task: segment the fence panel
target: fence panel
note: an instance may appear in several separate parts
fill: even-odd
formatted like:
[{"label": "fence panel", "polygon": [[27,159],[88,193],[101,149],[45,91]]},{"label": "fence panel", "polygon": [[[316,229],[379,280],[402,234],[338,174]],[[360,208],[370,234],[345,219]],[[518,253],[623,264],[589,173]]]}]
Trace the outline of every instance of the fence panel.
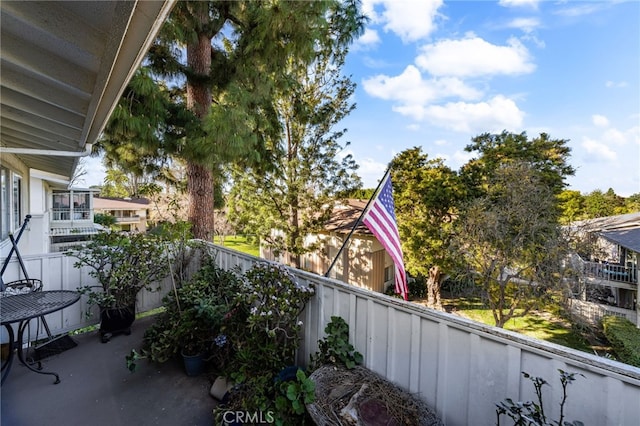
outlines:
[{"label": "fence panel", "polygon": [[[640,369],[624,364],[479,323],[373,292],[297,270],[291,270],[301,282],[314,283],[317,295],[311,299],[304,313],[305,333],[298,361],[304,364],[317,349],[317,339],[324,337],[324,328],[332,315],[339,315],[349,323],[352,344],[364,355],[364,365],[399,385],[417,394],[435,409],[447,425],[494,425],[496,419],[495,404],[509,397],[518,401],[535,400],[533,384],[522,375],[522,371],[544,378],[551,385],[544,387],[545,407],[548,417],[556,421],[559,417],[559,403],[562,396],[558,369],[581,374],[569,389],[565,412],[567,420],[581,420],[586,424],[637,425],[640,417]],[[259,260],[216,246],[218,264],[233,268],[236,261],[246,269],[248,264]]]},{"label": "fence panel", "polygon": [[[97,280],[89,275],[89,268],[84,267],[80,269],[74,267],[74,258],[67,256],[62,253],[53,253],[40,255],[22,256],[29,278],[41,279],[43,286],[43,290],[69,290],[74,291],[85,285],[98,286]],[[80,301],[60,311],[44,316],[53,336],[99,323],[99,311],[97,307],[89,308],[86,296],[82,296]],[[144,312],[161,306],[162,299],[172,288],[171,278],[167,277],[157,287],[155,291],[144,290],[138,295],[137,312]],[[8,266],[3,278],[6,283],[24,278],[18,262],[14,259]],[[30,337],[31,341],[46,337],[46,331],[41,327],[35,332],[36,320],[33,320],[33,331]],[[0,340],[3,344],[8,341],[8,337],[3,326]],[[13,330],[17,332],[16,325]]]},{"label": "fence panel", "polygon": [[[315,285],[316,293],[301,316],[306,325],[297,361],[304,365],[318,348],[317,340],[324,336],[324,328],[334,314],[349,322],[351,342],[363,355],[366,366],[406,389],[417,394],[435,409],[447,425],[495,425],[495,404],[508,397],[522,401],[535,399],[533,385],[521,375],[522,371],[545,378],[551,385],[544,388],[547,414],[552,419],[558,419],[561,391],[557,369],[583,374],[569,389],[569,397],[565,409],[568,420],[580,420],[588,424],[637,425],[640,417],[640,369],[592,355],[481,324],[448,314],[299,270],[291,270],[301,283]],[[42,279],[45,290],[54,289],[74,290],[80,285],[90,285],[95,283],[86,271],[74,269],[72,259],[60,254],[24,257],[30,277]],[[81,327],[96,321],[84,318],[84,301],[51,316],[52,332],[59,333]],[[215,252],[217,264],[227,269],[246,270],[261,259],[209,244],[208,249]],[[161,293],[140,295],[140,306],[146,309],[158,306],[163,294],[171,290],[171,280],[163,280]],[[7,272],[6,281],[19,278],[18,265],[14,261]]]}]

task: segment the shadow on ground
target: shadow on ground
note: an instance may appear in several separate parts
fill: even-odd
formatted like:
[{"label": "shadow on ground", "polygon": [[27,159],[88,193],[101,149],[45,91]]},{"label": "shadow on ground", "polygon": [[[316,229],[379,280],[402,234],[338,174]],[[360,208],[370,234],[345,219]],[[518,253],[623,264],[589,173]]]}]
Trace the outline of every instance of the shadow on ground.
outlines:
[{"label": "shadow on ground", "polygon": [[102,344],[96,331],[73,337],[78,346],[43,360],[43,370],[58,372],[62,383],[54,384],[54,376],[37,374],[28,370],[15,359],[9,375],[0,389],[1,411],[1,425],[6,426],[39,426],[43,425],[88,426],[128,426],[132,425],[201,426],[213,424],[212,410],[217,402],[209,394],[211,382],[207,375],[187,377],[179,360],[171,361],[159,366],[142,361],[137,372],[131,373],[126,367],[125,357],[132,349],[141,347],[143,333],[153,320],[153,316],[136,320],[131,335],[115,335],[110,342]]}]

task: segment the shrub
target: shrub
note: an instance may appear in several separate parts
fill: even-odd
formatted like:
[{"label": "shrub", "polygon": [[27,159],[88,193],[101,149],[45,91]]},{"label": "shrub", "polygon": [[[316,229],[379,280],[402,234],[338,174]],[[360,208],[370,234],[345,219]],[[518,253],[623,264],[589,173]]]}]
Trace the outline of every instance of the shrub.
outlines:
[{"label": "shrub", "polygon": [[[299,346],[303,323],[298,319],[307,302],[314,294],[313,286],[301,286],[285,266],[269,263],[261,263],[256,265],[241,276],[242,288],[236,294],[232,308],[223,319],[221,331],[227,338],[233,353],[226,370],[235,384],[226,403],[219,406],[216,415],[220,414],[222,410],[242,410],[267,412],[271,411],[277,424],[302,424],[305,415],[299,412],[299,403],[308,392],[306,378],[296,377],[299,388],[293,383],[288,383],[286,389],[292,410],[281,400],[279,406],[275,406],[276,395],[282,390],[275,379],[282,370],[295,364],[296,352]],[[291,416],[299,416],[297,420],[292,422]],[[290,392],[289,385],[294,385]]]},{"label": "shrub", "polygon": [[530,401],[522,402],[518,401],[514,401],[509,397],[502,402],[496,404],[497,426],[500,426],[500,420],[502,415],[508,416],[513,422],[514,426],[549,426],[553,425],[564,426],[584,426],[583,422],[576,420],[572,422],[564,420],[564,409],[567,399],[567,388],[575,379],[576,373],[569,373],[559,369],[560,379],[563,392],[563,396],[560,402],[560,416],[558,421],[548,421],[545,411],[543,400],[542,386],[549,384],[544,378],[532,376],[526,372],[522,372],[523,376],[532,381],[538,402]]},{"label": "shrub", "polygon": [[91,241],[81,248],[68,251],[66,255],[78,258],[74,264],[75,268],[88,268],[88,275],[97,279],[99,286],[82,286],[77,289],[80,293],[88,295],[88,306],[97,305],[102,309],[128,309],[135,304],[138,293],[143,289],[154,290],[156,284],[170,273],[169,264],[165,254],[168,240],[161,237],[146,234],[108,231],[95,234]]},{"label": "shrub", "polygon": [[633,366],[640,367],[640,330],[631,322],[625,318],[614,316],[605,316],[602,320],[602,324],[605,336],[609,340],[618,359],[623,362]]},{"label": "shrub", "polygon": [[326,337],[319,341],[319,350],[315,355],[311,355],[311,369],[313,370],[325,364],[342,365],[346,366],[348,369],[352,369],[356,364],[361,364],[363,359],[362,355],[349,343],[349,327],[342,317],[336,316],[332,316],[330,321],[325,328]]},{"label": "shrub", "polygon": [[221,330],[227,335],[236,353],[231,366],[236,383],[242,382],[249,377],[266,373],[273,377],[283,368],[294,364],[296,352],[299,346],[302,326],[299,316],[308,301],[314,293],[313,287],[306,287],[298,284],[295,278],[284,266],[270,263],[258,263],[242,276],[242,289],[236,293],[233,308],[225,317]]},{"label": "shrub", "polygon": [[198,352],[205,352],[212,347],[219,347],[220,339],[216,339],[219,335],[224,317],[230,310],[236,294],[242,288],[242,283],[234,272],[221,269],[215,265],[214,259],[205,257],[203,266],[190,280],[163,298],[164,311],[159,315],[153,325],[146,330],[144,337],[144,346],[140,353],[133,351],[127,358],[129,370],[135,370],[137,360],[143,358],[160,363],[167,361],[182,350],[193,355]]}]

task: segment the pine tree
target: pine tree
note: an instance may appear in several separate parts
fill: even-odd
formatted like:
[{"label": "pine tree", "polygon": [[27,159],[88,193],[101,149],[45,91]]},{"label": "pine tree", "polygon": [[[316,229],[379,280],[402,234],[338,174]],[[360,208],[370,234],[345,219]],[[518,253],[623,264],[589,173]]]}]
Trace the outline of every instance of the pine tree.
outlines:
[{"label": "pine tree", "polygon": [[359,15],[357,1],[327,1],[182,1],[177,3],[147,56],[144,69],[137,74],[129,85],[105,133],[104,145],[121,146],[133,144],[137,153],[159,159],[166,157],[178,158],[186,162],[189,202],[189,218],[195,238],[211,240],[214,226],[214,175],[219,175],[221,165],[234,161],[245,166],[268,169],[272,156],[267,145],[281,130],[273,99],[289,85],[288,76],[281,72],[291,60],[312,63],[319,46],[347,45],[360,30],[363,18]]},{"label": "pine tree", "polygon": [[268,149],[272,153],[275,167],[268,169],[236,167],[233,174],[234,185],[229,196],[230,219],[243,227],[244,231],[259,237],[261,242],[277,254],[286,254],[290,264],[300,268],[301,255],[315,248],[305,243],[305,236],[320,230],[333,210],[334,202],[338,195],[352,190],[360,186],[360,179],[355,173],[357,166],[350,155],[340,156],[347,144],[339,142],[346,130],[336,130],[335,126],[356,107],[350,102],[356,85],[347,77],[340,75],[347,49],[337,43],[319,51],[316,60],[310,65],[304,61],[291,60],[285,70],[289,83],[285,88],[276,91],[275,110],[283,131],[266,140]]}]

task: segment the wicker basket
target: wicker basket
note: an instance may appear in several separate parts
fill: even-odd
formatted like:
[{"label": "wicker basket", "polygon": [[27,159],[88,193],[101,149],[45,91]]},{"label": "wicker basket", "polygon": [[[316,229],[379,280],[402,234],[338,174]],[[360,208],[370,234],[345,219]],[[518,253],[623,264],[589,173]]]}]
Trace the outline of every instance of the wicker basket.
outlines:
[{"label": "wicker basket", "polygon": [[325,365],[312,373],[310,377],[316,384],[315,401],[305,407],[316,424],[320,426],[385,425],[389,426],[396,425],[439,426],[443,424],[432,409],[424,401],[381,377],[372,371],[360,366],[350,369],[342,368],[331,365]]}]

